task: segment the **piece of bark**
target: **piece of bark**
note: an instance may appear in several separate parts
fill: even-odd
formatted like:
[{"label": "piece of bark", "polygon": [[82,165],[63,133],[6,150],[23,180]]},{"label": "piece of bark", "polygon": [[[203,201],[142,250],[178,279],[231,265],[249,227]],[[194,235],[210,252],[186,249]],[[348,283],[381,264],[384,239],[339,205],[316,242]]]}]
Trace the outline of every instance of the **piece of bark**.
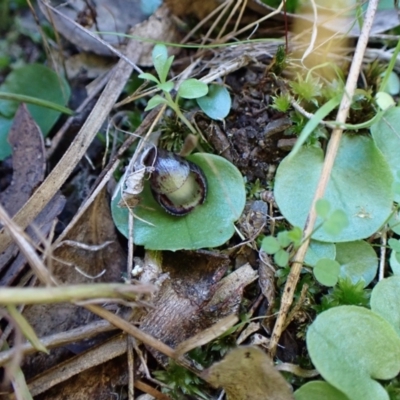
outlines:
[{"label": "piece of bark", "polygon": [[[141,329],[174,348],[182,342],[215,324],[222,318],[238,312],[244,287],[257,278],[256,272],[248,265],[236,270],[225,278],[221,279],[229,264],[229,259],[225,256],[204,252],[182,252],[173,253],[169,252],[163,253],[163,272],[168,273],[170,278],[164,282],[154,302],[154,308],[144,318],[141,324]],[[167,361],[166,357],[153,350],[149,349],[159,362],[165,365]]]}]

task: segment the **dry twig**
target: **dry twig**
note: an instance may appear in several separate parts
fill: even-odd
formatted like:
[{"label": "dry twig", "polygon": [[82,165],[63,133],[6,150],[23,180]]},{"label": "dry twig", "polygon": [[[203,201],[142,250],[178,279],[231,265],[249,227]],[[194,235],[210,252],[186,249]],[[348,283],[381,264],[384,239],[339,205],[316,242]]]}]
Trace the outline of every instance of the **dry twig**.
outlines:
[{"label": "dry twig", "polygon": [[[305,240],[294,257],[294,261],[284,289],[280,309],[271,338],[269,352],[274,355],[281,335],[284,327],[286,318],[293,300],[294,292],[297,285],[315,222],[317,217],[315,207],[316,202],[323,197],[326,188],[328,183],[333,166],[338,150],[343,131],[341,128],[336,128],[332,132],[328,147],[320,178],[311,206],[304,230],[303,236]],[[346,122],[362,64],[365,51],[367,46],[369,35],[377,8],[379,0],[371,0],[368,5],[368,9],[365,18],[361,34],[356,47],[354,56],[346,83],[345,92],[342,98],[336,120],[337,123],[341,124]]]}]

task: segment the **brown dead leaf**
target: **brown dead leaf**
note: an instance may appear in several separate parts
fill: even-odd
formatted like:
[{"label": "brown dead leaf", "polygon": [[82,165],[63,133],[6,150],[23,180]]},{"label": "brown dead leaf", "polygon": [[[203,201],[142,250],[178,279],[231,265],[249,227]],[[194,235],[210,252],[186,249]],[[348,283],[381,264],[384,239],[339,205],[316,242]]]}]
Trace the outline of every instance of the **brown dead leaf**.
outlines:
[{"label": "brown dead leaf", "polygon": [[[144,318],[141,325],[141,329],[174,348],[187,339],[210,327],[226,316],[237,313],[241,301],[244,287],[257,278],[257,273],[248,265],[235,271],[222,280],[221,279],[229,264],[229,259],[225,256],[204,251],[192,252],[163,252],[162,271],[169,274],[169,278],[163,284],[154,303],[154,308]],[[150,349],[155,357],[162,363],[166,362],[165,357]]]},{"label": "brown dead leaf", "polygon": [[119,357],[102,363],[85,371],[81,372],[70,379],[53,387],[41,395],[35,396],[35,400],[86,400],[90,399],[97,400],[105,400],[116,399],[117,393],[123,393],[128,382],[128,373],[126,365],[126,356],[124,355]]},{"label": "brown dead leaf", "polygon": [[[78,29],[74,23],[76,21],[90,31],[127,33],[130,27],[146,19],[146,15],[141,11],[140,0],[134,0],[127,3],[125,0],[116,0],[112,2],[105,0],[100,0],[95,2],[78,2],[76,1],[64,3],[59,1],[53,2],[59,5],[58,9],[66,18],[52,12],[50,10],[43,1],[38,1],[41,11],[50,23],[55,25],[55,29],[65,37],[69,41],[85,51],[89,51],[101,55],[114,55],[106,47],[87,34],[82,30]],[[100,35],[110,44],[121,49],[121,45],[125,41],[116,35]],[[92,17],[92,24],[78,17],[91,11]],[[92,3],[93,6],[89,9],[88,4]]]},{"label": "brown dead leaf", "polygon": [[[173,43],[175,42],[179,42],[179,35],[170,11],[165,5],[160,6],[154,14],[150,16],[147,20],[135,26],[130,30],[129,34],[139,37]],[[152,66],[153,64],[151,53],[154,46],[153,43],[147,42],[137,42],[137,63],[142,66]],[[176,55],[179,51],[179,47],[169,47],[169,55]]]},{"label": "brown dead leaf", "polygon": [[29,198],[33,191],[44,179],[46,163],[43,137],[39,127],[31,116],[25,104],[21,104],[16,112],[13,124],[10,130],[9,137],[9,142],[12,147],[13,155],[12,159],[13,169],[13,175],[12,182],[4,192],[0,193],[0,201],[11,217],[15,214]]},{"label": "brown dead leaf", "polygon": [[[111,282],[120,281],[122,272],[126,265],[126,257],[118,242],[113,221],[111,216],[108,196],[104,188],[99,194],[89,209],[85,212],[79,221],[69,232],[65,240],[61,242],[55,250],[53,256],[57,261],[53,266],[53,273],[58,281],[62,283],[75,284],[89,282]],[[84,276],[81,272],[89,276],[94,277],[104,272],[104,275],[94,280]],[[85,248],[85,245],[94,247],[92,248]],[[79,268],[80,272],[75,267]]]},{"label": "brown dead leaf", "polygon": [[[13,168],[13,175],[11,184],[0,195],[0,202],[11,216],[15,215],[19,209],[23,206],[37,186],[43,181],[45,174],[45,170],[46,164],[43,137],[39,128],[31,116],[25,104],[21,104],[16,112],[13,124],[10,131],[9,140],[13,150],[12,160]],[[26,232],[31,239],[33,243],[37,244],[40,240],[39,236],[46,237],[50,231],[53,221],[62,210],[65,203],[64,197],[57,193],[33,222],[34,229],[28,228]],[[20,253],[10,266],[9,261],[18,253],[17,245],[11,244],[4,253],[0,254],[0,286],[11,285],[20,273],[26,263],[25,257]]]},{"label": "brown dead leaf", "polygon": [[180,17],[190,16],[194,16],[200,20],[204,18],[220,5],[224,1],[214,0],[165,0],[165,4],[169,7],[173,14]]},{"label": "brown dead leaf", "polygon": [[221,362],[215,364],[203,372],[203,378],[215,387],[222,387],[226,392],[228,400],[293,400],[294,398],[291,390],[287,382],[275,368],[272,361],[267,354],[257,347],[238,347],[230,352]]},{"label": "brown dead leaf", "polygon": [[[136,51],[133,57],[130,57],[131,61],[139,65],[148,66],[152,65],[151,56],[151,51],[154,45],[147,40],[151,39],[169,42],[179,42],[177,31],[168,8],[164,6],[160,7],[150,16],[142,11],[140,1],[134,0],[128,3],[124,0],[110,2],[106,0],[98,0],[95,7],[96,19],[94,24],[83,27],[90,32],[113,32],[133,35],[138,38],[136,42]],[[57,31],[79,48],[103,56],[116,56],[112,51],[93,37],[89,35],[75,23],[77,16],[85,7],[85,3],[81,3],[81,9],[77,8],[75,3],[62,3],[57,13],[41,1],[37,2],[42,12],[50,22],[54,24]],[[119,51],[123,51],[126,41],[119,36],[110,34],[100,37]],[[143,37],[147,41],[140,41]]]}]

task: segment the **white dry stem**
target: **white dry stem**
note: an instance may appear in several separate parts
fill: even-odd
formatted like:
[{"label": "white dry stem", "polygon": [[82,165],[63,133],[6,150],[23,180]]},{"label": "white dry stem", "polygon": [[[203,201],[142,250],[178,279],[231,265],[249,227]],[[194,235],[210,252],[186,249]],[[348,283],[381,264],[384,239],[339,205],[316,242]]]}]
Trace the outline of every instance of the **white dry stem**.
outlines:
[{"label": "white dry stem", "polygon": [[[305,239],[303,243],[296,253],[283,293],[280,310],[274,328],[271,338],[270,349],[270,353],[274,355],[280,338],[285,326],[285,322],[288,312],[293,301],[294,292],[298,281],[315,223],[317,217],[315,209],[315,205],[318,200],[322,198],[325,192],[339,147],[343,131],[341,128],[334,128],[328,146],[321,174],[305,225],[303,236]],[[364,54],[368,43],[368,40],[375,14],[378,6],[379,0],[371,0],[368,4],[368,8],[365,17],[363,28],[357,44],[347,80],[344,94],[342,98],[336,120],[338,124],[345,124],[351,104],[353,95],[355,91],[359,74],[362,66]]]},{"label": "white dry stem", "polygon": [[313,12],[313,18],[314,16],[312,32],[310,40],[310,43],[303,55],[301,60],[302,64],[307,57],[313,50],[318,36],[318,14],[316,5],[314,0],[310,0]]}]

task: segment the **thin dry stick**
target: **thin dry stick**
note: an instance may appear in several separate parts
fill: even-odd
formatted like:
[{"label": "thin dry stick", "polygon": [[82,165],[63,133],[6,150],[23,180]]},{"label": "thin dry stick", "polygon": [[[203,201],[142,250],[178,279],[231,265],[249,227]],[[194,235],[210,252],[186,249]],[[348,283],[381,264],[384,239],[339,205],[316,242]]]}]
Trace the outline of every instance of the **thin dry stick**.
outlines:
[{"label": "thin dry stick", "polygon": [[113,70],[110,70],[101,77],[97,82],[96,86],[90,91],[86,97],[75,111],[75,115],[69,117],[63,125],[52,138],[50,147],[47,151],[46,157],[50,158],[58,147],[65,133],[76,119],[76,115],[84,111],[88,106],[103,88],[108,81]]},{"label": "thin dry stick", "polygon": [[[328,183],[332,169],[338,150],[343,130],[339,128],[335,128],[332,132],[319,182],[314,196],[304,230],[303,236],[305,239],[303,243],[296,253],[283,293],[279,314],[272,333],[269,352],[275,356],[277,346],[284,327],[287,314],[293,301],[293,297],[296,286],[298,282],[304,259],[308,248],[309,242],[314,226],[317,217],[315,207],[317,200],[322,198]],[[369,35],[377,8],[379,0],[371,0],[368,6],[361,34],[359,38],[347,80],[344,94],[339,109],[336,120],[340,124],[345,123],[346,121],[362,64],[364,54],[367,46]]]},{"label": "thin dry stick", "polygon": [[213,17],[230,4],[232,0],[226,0],[225,2],[221,4],[215,9],[207,16],[201,21],[182,39],[181,44],[183,44],[187,42],[193,35],[196,32],[207,22]]},{"label": "thin dry stick", "polygon": [[[71,343],[90,338],[104,332],[118,329],[107,321],[101,320],[64,332],[62,332],[40,338],[41,342],[48,350],[66,345]],[[38,350],[28,341],[21,344],[20,350],[24,356],[36,353]],[[14,350],[12,349],[0,352],[0,366],[2,366],[9,362],[12,357]]]},{"label": "thin dry stick", "polygon": [[214,21],[202,40],[201,45],[204,45],[216,27],[223,17],[226,12],[229,11],[229,6],[232,2],[232,0],[230,0],[226,6],[222,11],[217,17]]},{"label": "thin dry stick", "polygon": [[127,339],[127,353],[128,375],[128,400],[134,400],[134,382],[135,378],[134,373],[134,356],[133,343],[133,339],[131,336],[127,336],[126,341]]},{"label": "thin dry stick", "polygon": [[239,35],[251,29],[252,28],[256,28],[260,23],[265,21],[265,20],[269,19],[278,14],[280,14],[283,8],[284,2],[286,0],[282,0],[280,4],[275,10],[264,16],[256,21],[249,24],[238,31],[234,31],[224,36],[221,40],[222,41],[226,41],[231,38]]},{"label": "thin dry stick", "polygon": [[[30,243],[25,233],[10,217],[6,211],[0,203],[0,223],[4,224],[4,228],[9,234],[11,239],[16,243],[19,248],[21,252],[26,258],[34,271],[36,275],[40,280],[45,281],[49,284],[52,284],[51,278],[49,278],[50,282],[47,282],[49,276],[49,272],[43,264],[42,261],[36,252],[34,248]],[[3,289],[2,292],[3,294],[5,289]]]},{"label": "thin dry stick", "polygon": [[153,397],[158,400],[172,400],[170,397],[160,392],[151,386],[140,380],[136,380],[135,383],[135,387],[144,392],[149,394]]},{"label": "thin dry stick", "polygon": [[107,320],[115,326],[145,344],[152,347],[167,356],[173,359],[178,363],[199,376],[200,376],[200,371],[190,364],[188,360],[182,357],[177,357],[174,350],[170,347],[159,340],[136,327],[129,322],[97,305],[86,305],[85,308],[104,319]]},{"label": "thin dry stick", "polygon": [[52,15],[49,10],[67,21],[74,26],[75,29],[85,32],[89,36],[105,46],[111,52],[121,59],[125,60],[129,64],[130,64],[133,69],[139,73],[143,73],[143,71],[132,61],[130,57],[122,53],[107,42],[94,33],[83,27],[79,24],[57,9],[51,6],[47,0],[41,0],[40,2],[44,7],[43,9],[41,6],[43,13],[48,15],[52,18]]},{"label": "thin dry stick", "polygon": [[239,13],[239,15],[235,23],[234,31],[238,31],[237,30],[242,19],[244,13],[247,7],[248,0],[244,0],[243,4]]},{"label": "thin dry stick", "polygon": [[[232,19],[238,8],[241,4],[242,0],[237,0],[236,4],[235,4],[225,22],[219,32],[216,39],[219,40],[225,31],[229,23]],[[237,24],[241,21],[237,20],[236,23]]]}]

